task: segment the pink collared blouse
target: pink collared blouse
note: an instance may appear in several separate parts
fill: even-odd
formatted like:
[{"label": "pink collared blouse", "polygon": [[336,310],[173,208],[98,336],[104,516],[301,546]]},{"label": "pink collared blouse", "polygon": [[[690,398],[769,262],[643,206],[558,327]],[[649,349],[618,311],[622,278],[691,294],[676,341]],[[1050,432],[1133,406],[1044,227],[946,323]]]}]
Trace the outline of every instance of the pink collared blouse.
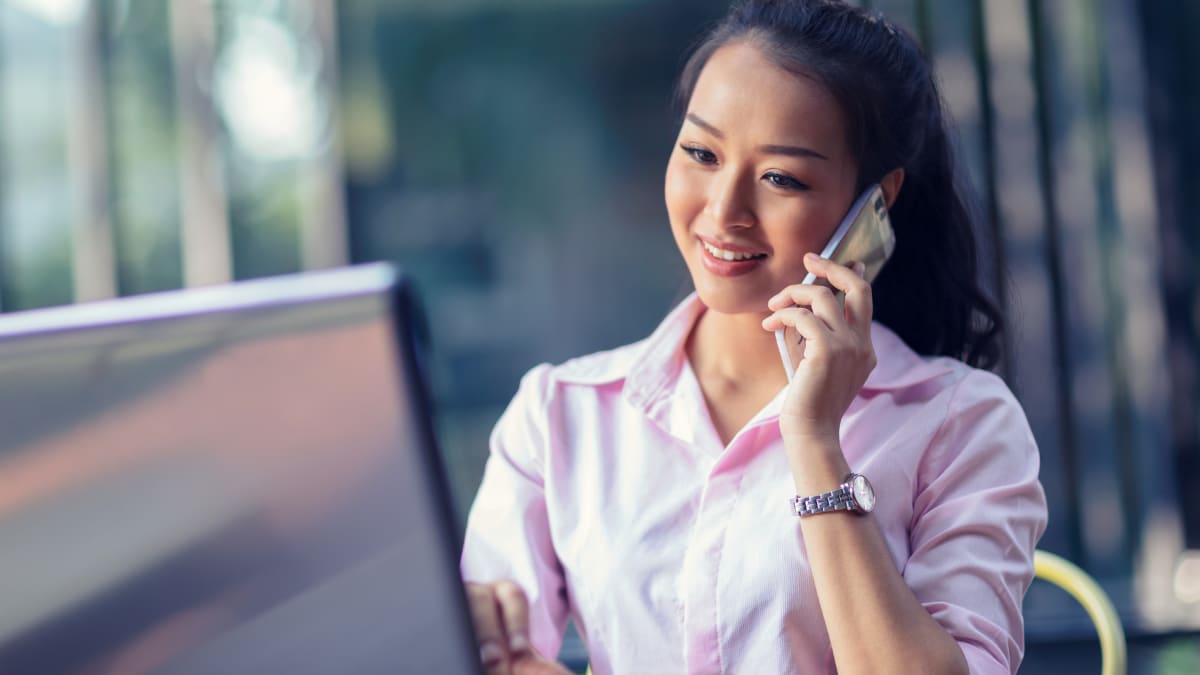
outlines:
[{"label": "pink collared blouse", "polygon": [[[795,490],[777,424],[783,391],[723,447],[684,351],[685,338],[704,307],[694,294],[675,309],[649,338],[635,344],[530,371],[493,432],[484,478],[469,517],[462,560],[463,578],[472,581],[516,580],[529,594],[532,644],[544,655],[557,655],[568,616],[577,623],[595,673],[821,673],[835,670],[798,519],[789,502]],[[947,358],[920,358],[887,328],[874,323],[871,334],[879,363],[841,421],[841,442],[848,464],[871,479],[878,499],[874,513],[896,566],[919,601],[960,644],[973,673],[1015,673],[1024,652],[1021,601],[1033,575],[1032,554],[1046,524],[1046,501],[1038,480],[1039,454],[1021,408],[1000,378]]]}]

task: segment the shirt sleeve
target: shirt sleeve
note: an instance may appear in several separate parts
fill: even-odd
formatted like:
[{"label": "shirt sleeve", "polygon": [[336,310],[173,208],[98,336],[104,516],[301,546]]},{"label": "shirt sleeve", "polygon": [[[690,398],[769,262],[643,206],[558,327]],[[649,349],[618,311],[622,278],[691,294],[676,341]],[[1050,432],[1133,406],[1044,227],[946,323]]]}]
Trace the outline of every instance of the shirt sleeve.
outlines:
[{"label": "shirt sleeve", "polygon": [[1044,492],[1038,480],[1039,454],[1023,410],[1000,378],[984,371],[972,371],[960,381],[950,401],[946,417],[926,453],[919,470],[910,535],[911,554],[902,574],[920,602],[960,645],[972,673],[1016,673],[1024,651],[1023,597],[1033,578],[1033,553],[1046,525],[1047,511]]},{"label": "shirt sleeve", "polygon": [[552,543],[544,490],[545,463],[549,445],[547,406],[550,366],[542,364],[525,375],[516,395],[494,428],[490,440],[490,451],[481,485],[469,514],[460,570],[465,581],[489,582],[507,579],[515,581],[527,593],[530,609],[530,640],[541,654],[553,659],[560,649],[568,613],[563,572]]}]

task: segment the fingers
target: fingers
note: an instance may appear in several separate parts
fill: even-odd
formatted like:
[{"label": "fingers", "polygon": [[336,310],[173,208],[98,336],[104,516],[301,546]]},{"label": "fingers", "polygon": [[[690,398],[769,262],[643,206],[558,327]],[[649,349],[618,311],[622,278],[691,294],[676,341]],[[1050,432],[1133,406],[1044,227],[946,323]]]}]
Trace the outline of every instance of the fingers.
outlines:
[{"label": "fingers", "polygon": [[492,585],[486,584],[466,583],[466,590],[470,612],[480,646],[480,659],[488,675],[509,675],[507,642],[499,606]]},{"label": "fingers", "polygon": [[779,310],[763,321],[763,327],[768,330],[775,330],[789,326],[795,329],[801,338],[813,345],[820,345],[826,342],[826,339],[830,332],[829,326],[809,309],[805,307],[797,307],[793,306]]},{"label": "fingers", "polygon": [[813,253],[807,253],[804,258],[805,267],[816,276],[827,279],[833,287],[846,293],[869,286],[862,276],[849,266],[840,264],[821,257]]},{"label": "fingers", "polygon": [[808,253],[805,259],[806,266],[815,275],[845,293],[845,306],[840,302],[829,287],[813,284],[795,284],[782,290],[768,301],[768,307],[774,313],[762,321],[762,327],[769,332],[792,326],[806,344],[805,357],[831,353],[865,354],[873,360],[874,356],[870,341],[870,322],[873,309],[870,284],[862,278],[865,268],[861,262],[847,267]]},{"label": "fingers", "polygon": [[466,589],[470,611],[480,645],[480,657],[488,675],[508,675],[520,672],[559,672],[552,669],[556,664],[541,659],[532,650],[529,635],[529,610],[526,595],[519,585],[512,581],[505,580],[492,583],[466,583]]},{"label": "fingers", "polygon": [[869,328],[873,310],[871,286],[863,278],[864,265],[855,262],[853,269],[808,253],[805,258],[806,267],[817,277],[845,295],[844,304],[834,295],[834,291],[824,285],[814,284],[795,284],[782,290],[768,301],[768,308],[777,311],[792,305],[808,306],[835,331],[846,322],[860,331]]},{"label": "fingers", "polygon": [[823,258],[810,252],[805,257],[804,262],[808,271],[819,277],[825,278],[833,287],[845,293],[845,317],[853,325],[859,328],[869,327],[873,310],[873,304],[871,286],[863,277],[864,267],[861,262],[856,262],[853,269]]},{"label": "fingers", "polygon": [[524,592],[517,584],[511,581],[501,581],[494,585],[495,595],[499,605],[508,641],[508,648],[510,653],[517,654],[522,653],[530,649],[529,635],[528,603]]},{"label": "fingers", "polygon": [[822,319],[831,330],[836,330],[845,323],[844,312],[842,305],[831,289],[824,285],[812,284],[797,284],[787,287],[768,301],[768,308],[774,311],[778,311],[795,306],[810,308],[814,314]]}]

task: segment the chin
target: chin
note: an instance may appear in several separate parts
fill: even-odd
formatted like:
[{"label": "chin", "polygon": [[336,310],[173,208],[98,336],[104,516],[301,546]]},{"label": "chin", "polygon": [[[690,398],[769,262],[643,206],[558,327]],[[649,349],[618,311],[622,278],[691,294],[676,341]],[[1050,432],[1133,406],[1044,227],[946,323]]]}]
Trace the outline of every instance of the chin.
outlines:
[{"label": "chin", "polygon": [[736,282],[732,283],[726,282],[721,284],[705,283],[697,283],[694,277],[694,283],[699,299],[709,309],[724,314],[753,314],[760,315],[770,313],[766,305],[772,294],[746,285],[739,288]]}]

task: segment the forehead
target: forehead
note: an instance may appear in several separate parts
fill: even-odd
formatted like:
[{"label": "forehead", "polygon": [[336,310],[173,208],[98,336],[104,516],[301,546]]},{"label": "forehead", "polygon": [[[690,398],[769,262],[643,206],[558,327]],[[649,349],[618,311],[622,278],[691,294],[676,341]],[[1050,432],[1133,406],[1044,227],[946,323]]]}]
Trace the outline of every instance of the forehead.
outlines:
[{"label": "forehead", "polygon": [[830,157],[846,153],[846,137],[841,108],[830,92],[815,79],[783,69],[765,56],[759,48],[747,42],[738,42],[721,47],[712,54],[700,74],[689,102],[689,109],[728,135],[757,144],[801,143]]}]

